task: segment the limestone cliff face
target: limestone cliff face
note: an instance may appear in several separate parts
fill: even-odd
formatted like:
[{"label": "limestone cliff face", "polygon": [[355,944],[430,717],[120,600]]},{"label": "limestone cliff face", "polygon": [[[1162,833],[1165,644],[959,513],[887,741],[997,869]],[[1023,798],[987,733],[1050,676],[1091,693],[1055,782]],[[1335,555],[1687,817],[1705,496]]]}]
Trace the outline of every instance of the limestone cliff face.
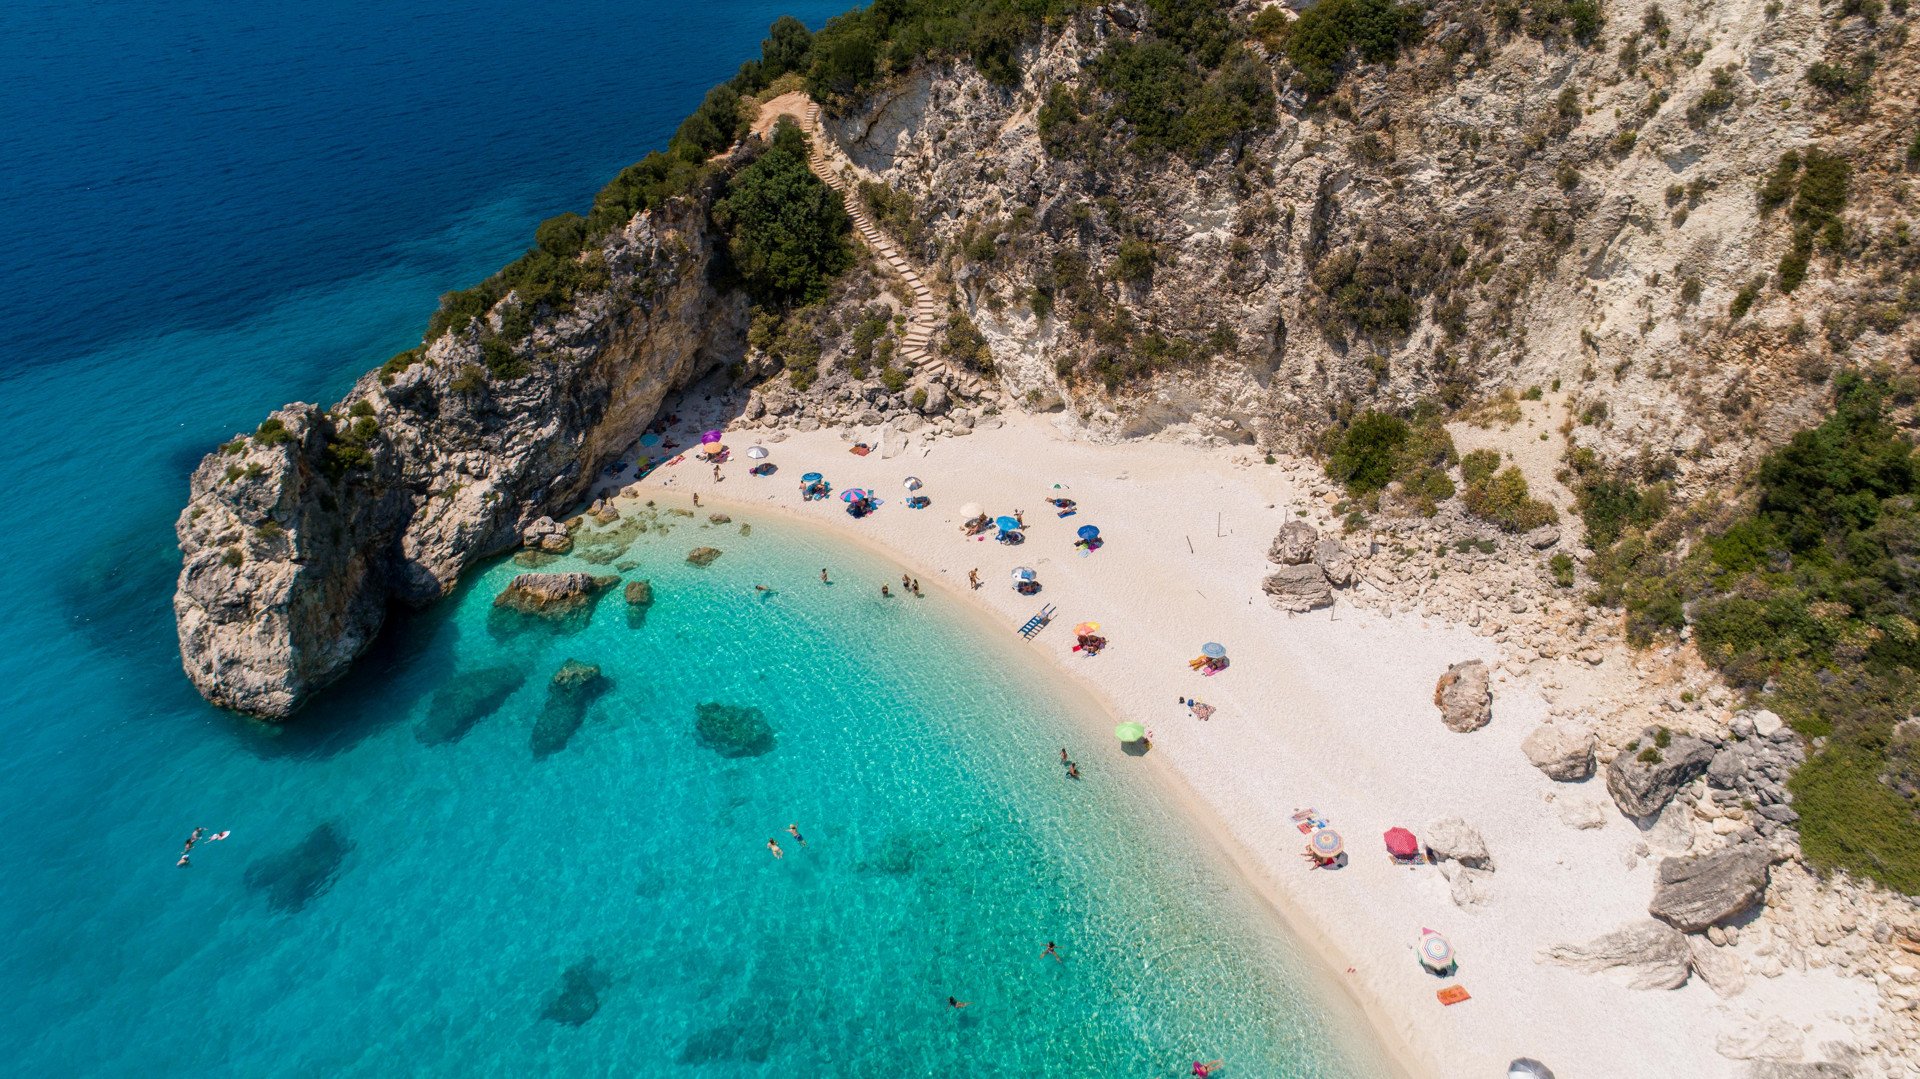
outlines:
[{"label": "limestone cliff face", "polygon": [[278,411],[266,427],[207,456],[192,475],[190,500],[176,525],[185,558],[174,603],[185,672],[208,700],[262,717],[280,720],[344,670],[377,634],[391,603],[426,604],[450,590],[467,567],[512,545],[530,521],[569,506],[616,453],[636,439],[668,393],[740,353],[746,302],[708,284],[715,244],[701,200],[690,197],[638,217],[598,246],[608,272],[606,289],[575,298],[568,313],[536,315],[532,332],[517,348],[531,371],[510,380],[485,375],[477,325],[439,337],[411,367],[370,372],[331,411],[296,403]]},{"label": "limestone cliff face", "polygon": [[[828,118],[827,130],[864,175],[914,199],[914,257],[988,337],[998,378],[1017,406],[1060,412],[1060,425],[1095,440],[1154,435],[1299,447],[1343,408],[1400,407],[1440,395],[1452,408],[1558,381],[1577,412],[1600,417],[1573,437],[1623,464],[1648,454],[1679,459],[1682,494],[1709,489],[1766,447],[1751,431],[1787,432],[1807,422],[1827,396],[1817,374],[1833,364],[1909,363],[1900,286],[1912,272],[1911,242],[1888,230],[1905,216],[1904,149],[1915,128],[1915,52],[1897,28],[1808,3],[1710,0],[1684,5],[1608,0],[1602,31],[1586,46],[1504,28],[1487,4],[1444,0],[1428,5],[1422,37],[1393,64],[1358,66],[1329,99],[1308,105],[1278,57],[1266,61],[1282,106],[1271,129],[1201,163],[1124,153],[1127,131],[1104,131],[1090,154],[1043,141],[1038,116],[1054,86],[1102,99],[1088,63],[1113,42],[1150,33],[1152,16],[1137,3],[1085,9],[1024,54],[1020,84],[995,86],[966,64],[929,67]],[[1843,248],[1818,254],[1805,284],[1785,296],[1774,271],[1795,230],[1789,212],[1758,207],[1755,193],[1785,150],[1814,147],[1846,157],[1854,167]],[[1873,40],[1885,56],[1858,101],[1840,102],[1809,84],[1811,66],[1845,59]],[[1147,333],[1197,347],[1148,373],[1110,380],[1101,373],[1140,359]],[[1119,270],[1122,242],[1151,244],[1152,272],[1127,280]],[[1078,263],[1099,310],[1067,300],[1061,269]],[[1729,309],[1759,278],[1749,313]],[[1407,309],[1382,309],[1393,288],[1405,294]],[[1035,289],[1054,292],[1048,312],[1032,306]]]}]

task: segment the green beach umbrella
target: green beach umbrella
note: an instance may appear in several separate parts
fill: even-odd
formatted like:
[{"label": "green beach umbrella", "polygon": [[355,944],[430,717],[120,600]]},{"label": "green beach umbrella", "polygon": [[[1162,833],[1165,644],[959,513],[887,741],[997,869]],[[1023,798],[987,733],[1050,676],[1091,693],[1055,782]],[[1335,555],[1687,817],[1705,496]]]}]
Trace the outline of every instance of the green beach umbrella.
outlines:
[{"label": "green beach umbrella", "polygon": [[1126,722],[1118,725],[1115,730],[1116,736],[1123,742],[1136,742],[1145,737],[1145,727],[1139,722]]}]

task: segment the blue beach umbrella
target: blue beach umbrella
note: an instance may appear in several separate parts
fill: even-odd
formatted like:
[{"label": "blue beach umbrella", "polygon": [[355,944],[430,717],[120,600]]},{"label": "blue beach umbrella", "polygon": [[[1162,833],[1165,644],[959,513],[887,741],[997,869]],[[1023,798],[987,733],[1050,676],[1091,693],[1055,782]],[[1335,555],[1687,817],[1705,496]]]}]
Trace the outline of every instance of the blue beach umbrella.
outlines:
[{"label": "blue beach umbrella", "polygon": [[1099,530],[1097,527],[1090,525],[1083,525],[1077,531],[1078,538],[1082,540],[1091,540],[1099,536]]},{"label": "blue beach umbrella", "polygon": [[1009,532],[1018,530],[1019,526],[1019,522],[1013,517],[1009,516],[1001,516],[996,519],[995,525],[1001,532]]},{"label": "blue beach umbrella", "polygon": [[1226,654],[1224,646],[1216,642],[1208,642],[1202,646],[1201,652],[1206,657],[1215,659],[1224,658]]},{"label": "blue beach umbrella", "polygon": [[1024,581],[1030,581],[1035,579],[1036,575],[1035,571],[1029,567],[1017,567],[1012,571],[1012,575],[1015,580]]},{"label": "blue beach umbrella", "polygon": [[843,491],[842,498],[844,502],[853,502],[866,499],[868,496],[867,492],[862,489],[855,488]]},{"label": "blue beach umbrella", "polygon": [[807,472],[801,478],[803,482],[808,484],[819,482],[823,479],[823,474],[816,472]]}]

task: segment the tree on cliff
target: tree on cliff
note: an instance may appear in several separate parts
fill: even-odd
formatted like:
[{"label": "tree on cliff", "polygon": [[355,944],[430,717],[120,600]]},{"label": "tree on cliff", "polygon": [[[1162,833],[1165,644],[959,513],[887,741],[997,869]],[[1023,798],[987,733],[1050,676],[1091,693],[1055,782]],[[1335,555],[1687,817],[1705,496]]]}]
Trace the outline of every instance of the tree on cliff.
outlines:
[{"label": "tree on cliff", "polygon": [[853,263],[848,237],[851,224],[840,197],[808,170],[806,136],[789,120],[782,120],[773,132],[768,149],[729,180],[725,195],[714,205],[713,216],[727,235],[727,251],[747,290],[761,303],[778,306],[817,299],[824,295],[828,281]]}]

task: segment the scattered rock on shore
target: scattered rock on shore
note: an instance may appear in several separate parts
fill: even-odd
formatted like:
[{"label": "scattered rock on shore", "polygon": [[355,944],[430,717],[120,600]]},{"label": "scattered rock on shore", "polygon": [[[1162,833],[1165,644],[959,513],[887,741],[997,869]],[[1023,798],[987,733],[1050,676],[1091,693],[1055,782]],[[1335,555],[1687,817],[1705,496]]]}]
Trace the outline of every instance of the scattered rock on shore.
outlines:
[{"label": "scattered rock on shore", "polygon": [[1461,733],[1471,732],[1485,726],[1491,719],[1491,695],[1489,671],[1486,664],[1479,660],[1470,660],[1452,665],[1436,684],[1434,704],[1441,709],[1443,723],[1451,730]]},{"label": "scattered rock on shore", "polygon": [[1595,770],[1595,736],[1591,731],[1578,726],[1547,723],[1538,727],[1522,741],[1521,748],[1531,763],[1551,779],[1564,782],[1577,782],[1591,777]]},{"label": "scattered rock on shore", "polygon": [[1701,936],[1689,936],[1687,940],[1694,972],[1720,997],[1729,998],[1739,995],[1746,987],[1746,970],[1744,962],[1735,950],[1716,946]]},{"label": "scattered rock on shore", "polygon": [[1635,922],[1585,943],[1555,945],[1542,950],[1537,957],[1538,961],[1555,963],[1588,973],[1611,972],[1624,975],[1629,989],[1670,989],[1679,987],[1687,981],[1691,968],[1691,953],[1685,936],[1673,927],[1651,919]]},{"label": "scattered rock on shore", "polygon": [[1714,746],[1703,740],[1685,735],[1673,735],[1665,747],[1657,745],[1657,733],[1649,729],[1637,743],[1632,743],[1613,760],[1607,771],[1607,787],[1620,809],[1630,817],[1643,818],[1659,812],[1680,788],[1705,772],[1714,755]]},{"label": "scattered rock on shore", "polygon": [[1318,531],[1305,521],[1295,519],[1282,526],[1271,545],[1268,556],[1270,561],[1282,565],[1301,565],[1314,561],[1319,543]]},{"label": "scattered rock on shore", "polygon": [[1763,899],[1769,880],[1771,854],[1761,842],[1747,842],[1709,854],[1665,858],[1660,863],[1654,895],[1648,909],[1653,916],[1685,932],[1698,932],[1746,912]]},{"label": "scattered rock on shore", "polygon": [[1274,607],[1294,613],[1301,613],[1330,606],[1333,601],[1332,588],[1325,572],[1318,564],[1308,563],[1281,565],[1263,581],[1263,589]]},{"label": "scattered rock on shore", "polygon": [[1438,862],[1453,861],[1473,869],[1491,871],[1495,869],[1495,864],[1480,833],[1457,816],[1435,820],[1428,824],[1421,838],[1427,848]]}]

